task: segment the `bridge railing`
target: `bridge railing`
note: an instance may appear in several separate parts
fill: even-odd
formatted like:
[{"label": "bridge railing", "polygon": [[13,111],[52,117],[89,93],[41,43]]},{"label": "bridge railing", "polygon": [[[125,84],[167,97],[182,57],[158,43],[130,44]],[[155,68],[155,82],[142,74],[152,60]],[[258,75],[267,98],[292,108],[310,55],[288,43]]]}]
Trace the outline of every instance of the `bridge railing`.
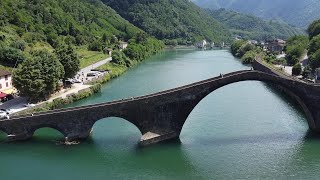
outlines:
[{"label": "bridge railing", "polygon": [[264,61],[263,62],[263,57],[262,59],[261,55],[257,55],[259,56],[256,56],[255,61],[260,64],[264,66],[270,70],[270,71],[276,75],[284,78],[293,80],[301,82],[305,82],[300,79],[287,73],[280,68],[275,67],[275,66]]}]

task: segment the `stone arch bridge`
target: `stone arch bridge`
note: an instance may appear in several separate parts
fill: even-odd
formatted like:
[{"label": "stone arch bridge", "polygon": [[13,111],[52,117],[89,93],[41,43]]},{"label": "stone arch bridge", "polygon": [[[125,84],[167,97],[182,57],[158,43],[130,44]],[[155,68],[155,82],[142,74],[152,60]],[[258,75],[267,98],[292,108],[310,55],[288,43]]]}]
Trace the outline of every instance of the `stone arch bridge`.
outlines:
[{"label": "stone arch bridge", "polygon": [[7,141],[25,140],[31,138],[37,129],[45,127],[49,127],[60,131],[65,137],[67,141],[87,138],[95,122],[108,117],[119,117],[125,119],[133,124],[139,129],[142,134],[140,142],[143,145],[151,144],[171,139],[178,138],[185,122],[189,115],[198,103],[209,94],[219,88],[235,82],[252,80],[261,81],[274,84],[297,101],[301,106],[307,116],[309,128],[314,131],[320,131],[320,85],[310,83],[306,83],[296,79],[279,74],[256,60],[253,65],[255,70],[247,70],[234,72],[184,86],[144,96],[104,103],[73,108],[56,110],[31,115],[16,117],[0,121],[0,130],[8,134]]}]

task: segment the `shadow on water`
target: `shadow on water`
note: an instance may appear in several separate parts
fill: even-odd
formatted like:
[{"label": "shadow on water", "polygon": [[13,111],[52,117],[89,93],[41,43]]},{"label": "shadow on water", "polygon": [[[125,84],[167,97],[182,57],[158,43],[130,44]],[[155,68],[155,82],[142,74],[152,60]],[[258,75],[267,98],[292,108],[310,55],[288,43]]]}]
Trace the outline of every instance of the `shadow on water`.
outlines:
[{"label": "shadow on water", "polygon": [[265,86],[268,90],[274,94],[280,99],[288,104],[289,106],[294,108],[300,115],[306,119],[307,119],[306,115],[301,106],[297,101],[290,96],[284,92],[281,91],[276,85],[267,83],[264,83]]},{"label": "shadow on water", "polygon": [[317,141],[319,144],[320,142],[320,133],[318,132],[314,132],[310,130],[308,130],[304,138],[307,142],[308,140]]},{"label": "shadow on water", "polygon": [[[51,163],[59,163],[63,170],[72,171],[75,169],[85,167],[87,170],[80,173],[83,179],[99,179],[108,177],[114,179],[144,178],[145,179],[177,177],[194,178],[198,178],[199,174],[192,164],[181,146],[180,140],[171,141],[147,147],[142,147],[138,145],[138,141],[132,141],[128,142],[125,137],[112,139],[108,138],[98,139],[91,137],[77,145],[65,146],[67,145],[58,145],[48,136],[35,137],[28,141],[8,143],[0,143],[0,154],[9,159],[16,159],[20,162],[37,161],[37,164],[33,164],[33,168],[37,168],[38,164],[41,168],[49,169]],[[76,178],[77,174],[63,174],[71,179]],[[72,161],[72,166],[67,165]],[[31,173],[29,177],[34,177]],[[42,161],[47,163],[41,164]],[[55,140],[58,137],[54,136]],[[106,141],[103,143],[100,141]],[[14,151],[14,157],[12,153]]]}]

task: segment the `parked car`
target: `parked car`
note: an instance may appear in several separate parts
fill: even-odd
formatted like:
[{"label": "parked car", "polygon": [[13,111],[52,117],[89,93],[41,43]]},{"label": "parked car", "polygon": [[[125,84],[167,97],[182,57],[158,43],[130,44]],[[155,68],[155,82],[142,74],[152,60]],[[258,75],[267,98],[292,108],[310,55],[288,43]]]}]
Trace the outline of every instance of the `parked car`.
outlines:
[{"label": "parked car", "polygon": [[9,118],[8,112],[0,110],[0,119],[9,119],[10,117]]},{"label": "parked car", "polygon": [[100,75],[96,72],[89,72],[91,73],[87,73],[87,77],[94,77]]},{"label": "parked car", "polygon": [[4,109],[0,109],[0,111],[6,112],[8,116],[9,113],[10,115],[10,110]]},{"label": "parked car", "polygon": [[73,79],[73,83],[81,83],[83,82],[79,79]]},{"label": "parked car", "polygon": [[24,104],[24,107],[34,107],[35,105],[36,104],[27,103],[29,104]]}]

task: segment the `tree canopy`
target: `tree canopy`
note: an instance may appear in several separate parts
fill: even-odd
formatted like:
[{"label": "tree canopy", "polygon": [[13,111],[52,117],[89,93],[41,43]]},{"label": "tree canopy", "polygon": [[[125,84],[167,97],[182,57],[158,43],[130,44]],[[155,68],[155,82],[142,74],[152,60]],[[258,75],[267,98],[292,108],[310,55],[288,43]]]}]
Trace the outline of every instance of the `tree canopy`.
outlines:
[{"label": "tree canopy", "polygon": [[316,36],[320,34],[320,19],[313,22],[313,23],[309,25],[308,30],[307,29],[310,39],[311,39]]},{"label": "tree canopy", "polygon": [[58,60],[54,54],[44,50],[39,50],[41,51],[36,51],[32,53],[33,57],[27,59],[20,64],[18,68],[14,71],[13,78],[13,84],[19,91],[21,95],[26,96],[32,101],[37,101],[42,100],[47,98],[58,88],[60,79],[62,79],[65,73],[62,64]]},{"label": "tree canopy", "polygon": [[77,73],[80,69],[80,62],[78,57],[71,45],[67,46],[62,46],[57,49],[55,53],[56,53],[58,59],[62,65],[63,65],[65,74],[64,75],[63,79],[66,80],[69,78],[73,78]]},{"label": "tree canopy", "polygon": [[297,64],[300,60],[306,53],[307,47],[308,49],[309,40],[307,36],[299,35],[300,36],[295,36],[291,37],[287,40],[285,49],[286,55],[287,64],[289,65],[293,65]]},{"label": "tree canopy", "polygon": [[308,54],[310,61],[311,68],[314,70],[320,67],[320,19],[315,21],[311,24],[310,25],[308,29],[309,37],[311,40],[309,46]]},{"label": "tree canopy", "polygon": [[[204,39],[216,42],[228,41],[230,35],[228,30],[224,28],[221,24],[211,17],[201,9],[189,1],[187,0],[174,0],[176,1],[168,0],[155,1],[139,0],[102,0],[108,5],[118,12],[121,16],[140,28],[159,39],[165,40],[167,39],[171,40],[176,39],[179,44],[185,44],[189,42],[193,42]],[[165,42],[171,42],[170,40]]]},{"label": "tree canopy", "polygon": [[302,30],[292,26],[285,23],[274,20],[266,21],[261,18],[250,15],[237,12],[230,10],[223,9],[215,10],[211,10],[207,9],[207,12],[214,18],[224,25],[229,28],[229,29],[233,35],[240,35],[244,39],[250,39],[261,40],[263,41],[267,39],[273,39],[277,38],[286,39],[291,36],[305,33]]}]

